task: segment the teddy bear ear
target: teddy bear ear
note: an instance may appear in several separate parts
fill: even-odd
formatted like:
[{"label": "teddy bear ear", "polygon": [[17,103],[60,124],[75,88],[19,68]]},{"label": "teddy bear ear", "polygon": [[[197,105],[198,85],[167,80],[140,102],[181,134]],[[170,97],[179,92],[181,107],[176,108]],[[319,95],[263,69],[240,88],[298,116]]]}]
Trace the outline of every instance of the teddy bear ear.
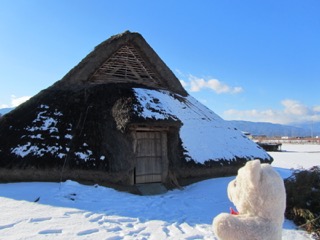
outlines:
[{"label": "teddy bear ear", "polygon": [[248,176],[250,181],[253,185],[254,186],[260,180],[261,172],[261,165],[260,160],[253,160],[248,162],[247,162],[245,167],[246,167],[248,172]]}]

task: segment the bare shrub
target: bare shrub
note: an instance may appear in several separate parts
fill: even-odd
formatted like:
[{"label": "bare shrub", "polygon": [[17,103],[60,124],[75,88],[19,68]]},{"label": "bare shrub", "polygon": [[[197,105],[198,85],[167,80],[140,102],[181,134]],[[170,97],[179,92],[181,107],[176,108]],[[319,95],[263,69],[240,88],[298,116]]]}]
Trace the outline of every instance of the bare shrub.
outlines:
[{"label": "bare shrub", "polygon": [[285,179],[285,184],[287,196],[287,206],[285,214],[287,218],[291,220],[301,228],[309,232],[314,234],[317,239],[320,238],[320,166],[315,166],[308,170],[296,170],[289,178]]}]

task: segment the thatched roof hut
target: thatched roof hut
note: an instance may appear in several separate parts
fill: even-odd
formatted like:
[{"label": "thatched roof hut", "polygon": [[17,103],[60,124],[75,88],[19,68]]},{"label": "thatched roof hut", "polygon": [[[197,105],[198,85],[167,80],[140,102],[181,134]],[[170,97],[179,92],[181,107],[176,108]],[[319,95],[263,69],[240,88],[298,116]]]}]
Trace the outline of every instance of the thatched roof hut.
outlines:
[{"label": "thatched roof hut", "polygon": [[189,95],[172,72],[139,33],[126,32],[112,37],[99,45],[62,79],[38,94],[11,112],[3,116],[0,121],[0,181],[24,181],[28,180],[45,181],[58,181],[66,179],[104,184],[114,183],[127,186],[142,183],[161,182],[165,184],[180,183],[185,179],[214,177],[232,174],[248,160],[258,158],[265,162],[271,162],[272,158],[262,149],[229,124]]}]

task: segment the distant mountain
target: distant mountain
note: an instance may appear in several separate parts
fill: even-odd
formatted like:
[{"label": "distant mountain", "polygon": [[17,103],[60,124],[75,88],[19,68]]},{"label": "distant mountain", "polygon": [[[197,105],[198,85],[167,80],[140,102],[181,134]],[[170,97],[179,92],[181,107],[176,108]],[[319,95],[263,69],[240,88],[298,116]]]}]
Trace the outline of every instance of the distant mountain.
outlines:
[{"label": "distant mountain", "polygon": [[299,137],[304,137],[315,136],[320,135],[320,122],[312,124],[313,128],[311,131],[311,125],[307,123],[292,126],[263,122],[259,122],[241,121],[233,120],[229,121],[233,126],[242,131],[251,133],[253,135],[264,135],[270,137],[280,136]]},{"label": "distant mountain", "polygon": [[295,124],[296,127],[304,128],[304,129],[308,130],[310,134],[314,136],[319,135],[320,135],[320,122],[304,122],[306,123]]},{"label": "distant mountain", "polygon": [[2,116],[7,113],[11,111],[12,110],[14,109],[12,108],[3,108],[1,109],[0,110],[0,116]]}]

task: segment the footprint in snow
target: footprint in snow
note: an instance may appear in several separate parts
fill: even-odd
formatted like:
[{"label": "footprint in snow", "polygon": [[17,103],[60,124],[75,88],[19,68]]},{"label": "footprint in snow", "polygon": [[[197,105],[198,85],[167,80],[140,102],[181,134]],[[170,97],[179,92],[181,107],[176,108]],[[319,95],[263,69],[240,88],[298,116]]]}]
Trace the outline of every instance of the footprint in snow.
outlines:
[{"label": "footprint in snow", "polygon": [[70,217],[72,215],[78,214],[82,214],[85,212],[83,211],[68,211],[70,212],[65,212],[63,215],[66,217]]},{"label": "footprint in snow", "polygon": [[170,235],[170,230],[166,227],[168,226],[164,226],[163,225],[162,230],[166,235],[168,238]]},{"label": "footprint in snow", "polygon": [[114,226],[116,227],[111,227],[107,229],[109,232],[118,232],[124,230],[118,226]]},{"label": "footprint in snow", "polygon": [[94,213],[90,212],[88,212],[84,214],[84,217],[88,219],[91,222],[99,222],[97,223],[101,224],[104,222],[100,220],[103,220],[104,216],[105,215],[98,215]]},{"label": "footprint in snow", "polygon": [[91,212],[86,212],[84,215],[85,218],[88,218],[92,216],[93,215],[95,214]]},{"label": "footprint in snow", "polygon": [[101,224],[104,222],[100,220],[103,220],[104,216],[102,215],[99,216],[89,219],[91,220],[88,221],[93,222],[99,222],[97,223]]},{"label": "footprint in snow", "polygon": [[38,233],[39,234],[45,235],[48,234],[61,234],[62,233],[62,229],[46,229],[48,230],[43,230]]},{"label": "footprint in snow", "polygon": [[92,234],[100,231],[98,230],[100,229],[95,229],[97,228],[94,229],[90,229],[82,231],[76,234],[79,236],[87,235]]},{"label": "footprint in snow", "polygon": [[106,240],[122,240],[123,238],[124,237],[117,236],[114,236],[106,238]]},{"label": "footprint in snow", "polygon": [[32,218],[28,221],[31,223],[40,222],[47,221],[53,219],[50,217],[41,217],[43,218],[39,217],[41,218]]},{"label": "footprint in snow", "polygon": [[201,239],[204,237],[201,235],[196,235],[188,237],[184,238],[187,240],[196,240]]},{"label": "footprint in snow", "polygon": [[145,230],[147,228],[145,227],[142,227],[138,228],[134,230],[129,231],[128,235],[132,235],[137,234]]},{"label": "footprint in snow", "polygon": [[128,228],[133,228],[135,226],[131,223],[129,223],[124,226]]},{"label": "footprint in snow", "polygon": [[19,222],[4,225],[0,225],[0,230],[8,228],[13,228],[13,227],[23,221],[17,221]]},{"label": "footprint in snow", "polygon": [[128,218],[120,218],[119,217],[118,222],[125,223],[133,223],[137,221],[136,219]]}]

